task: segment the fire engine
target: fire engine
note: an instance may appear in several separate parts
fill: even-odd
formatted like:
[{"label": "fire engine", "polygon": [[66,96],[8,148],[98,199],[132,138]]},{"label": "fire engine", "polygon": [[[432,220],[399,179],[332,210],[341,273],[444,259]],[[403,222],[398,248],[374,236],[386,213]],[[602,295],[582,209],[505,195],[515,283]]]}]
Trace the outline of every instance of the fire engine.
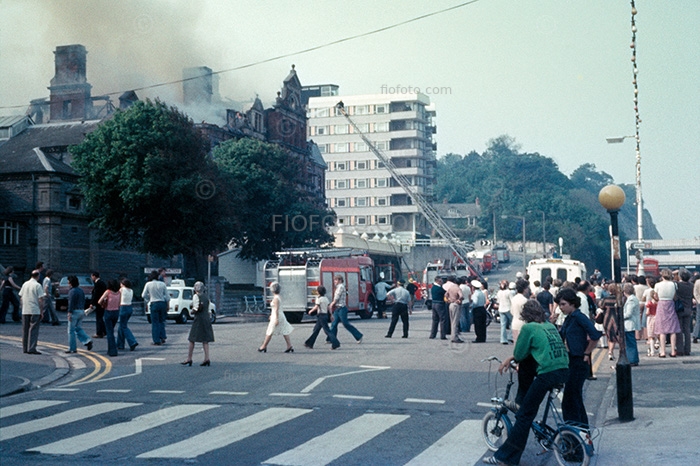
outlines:
[{"label": "fire engine", "polygon": [[373,288],[373,276],[374,264],[372,258],[362,255],[353,255],[354,251],[349,248],[296,250],[277,253],[278,259],[267,261],[264,266],[265,282],[265,298],[268,309],[273,296],[268,286],[276,280],[280,285],[280,298],[287,320],[292,323],[300,322],[307,311],[314,306],[317,293],[316,289],[320,284],[328,290],[326,296],[332,301],[334,292],[333,276],[342,275],[346,289],[348,310],[355,313],[364,319],[369,319],[373,314],[376,304]]}]

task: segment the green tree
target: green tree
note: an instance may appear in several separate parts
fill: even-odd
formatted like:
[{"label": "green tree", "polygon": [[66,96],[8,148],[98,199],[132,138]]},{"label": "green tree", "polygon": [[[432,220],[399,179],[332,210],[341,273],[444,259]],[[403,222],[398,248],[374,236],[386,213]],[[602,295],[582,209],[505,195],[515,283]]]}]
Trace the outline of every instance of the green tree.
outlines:
[{"label": "green tree", "polygon": [[125,111],[119,111],[71,150],[74,157],[73,167],[81,175],[80,184],[85,197],[88,211],[94,217],[93,226],[98,228],[103,240],[113,241],[118,247],[129,248],[164,257],[180,253],[198,255],[220,248],[227,240],[227,205],[216,168],[207,155],[205,141],[187,116],[176,109],[157,100],[137,103]]},{"label": "green tree", "polygon": [[334,213],[313,201],[304,190],[302,180],[303,170],[280,146],[262,142],[256,139],[246,138],[228,141],[216,147],[213,153],[215,162],[226,177],[230,198],[235,200],[235,212],[232,218],[231,242],[241,247],[240,258],[262,259],[271,257],[274,252],[287,248],[319,246],[333,241],[333,236],[327,233],[325,226],[332,224],[335,219]]}]

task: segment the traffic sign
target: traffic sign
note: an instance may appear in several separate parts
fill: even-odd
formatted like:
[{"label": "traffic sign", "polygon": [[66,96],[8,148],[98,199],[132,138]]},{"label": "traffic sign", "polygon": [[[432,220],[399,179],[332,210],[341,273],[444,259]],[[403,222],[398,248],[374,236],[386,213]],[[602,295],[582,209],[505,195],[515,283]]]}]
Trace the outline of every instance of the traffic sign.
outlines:
[{"label": "traffic sign", "polygon": [[492,244],[492,241],[490,240],[481,240],[480,243],[481,246],[488,246]]},{"label": "traffic sign", "polygon": [[631,244],[631,249],[651,249],[652,246],[651,243],[645,242],[634,242],[632,243]]}]

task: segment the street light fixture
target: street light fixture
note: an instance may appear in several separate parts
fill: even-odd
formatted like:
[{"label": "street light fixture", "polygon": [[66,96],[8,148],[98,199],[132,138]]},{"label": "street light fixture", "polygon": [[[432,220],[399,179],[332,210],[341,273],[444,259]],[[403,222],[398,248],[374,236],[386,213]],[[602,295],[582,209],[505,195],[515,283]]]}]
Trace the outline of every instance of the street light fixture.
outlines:
[{"label": "street light fixture", "polygon": [[[620,352],[616,367],[617,387],[618,415],[621,422],[627,422],[634,420],[633,411],[631,365],[627,357],[624,333],[624,323],[622,312],[621,292],[618,288],[616,305],[614,309],[616,319]],[[624,191],[617,185],[607,185],[599,193],[599,203],[610,213],[611,229],[611,239],[613,258],[613,265],[612,276],[618,287],[621,280],[621,272],[618,219],[618,213],[625,201]]]}]

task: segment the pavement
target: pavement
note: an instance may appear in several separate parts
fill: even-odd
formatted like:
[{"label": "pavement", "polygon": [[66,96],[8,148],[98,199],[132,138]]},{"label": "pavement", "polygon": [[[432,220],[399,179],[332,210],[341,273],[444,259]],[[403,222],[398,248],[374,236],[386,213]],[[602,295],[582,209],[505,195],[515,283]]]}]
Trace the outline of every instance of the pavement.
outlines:
[{"label": "pavement", "polygon": [[[586,406],[593,412],[597,431],[594,441],[596,453],[591,462],[593,466],[660,465],[695,466],[700,465],[700,451],[697,444],[700,419],[700,344],[693,344],[693,355],[666,359],[645,356],[646,350],[645,342],[639,342],[641,359],[639,367],[632,367],[634,421],[621,423],[618,418],[614,362],[608,361],[602,348],[594,357],[594,366],[600,379],[590,385],[606,381],[605,393],[599,406]],[[5,397],[53,384],[70,373],[69,365],[65,359],[57,355],[33,355],[23,354],[21,344],[21,324],[8,323],[0,326],[0,397]],[[44,348],[40,345],[39,350],[59,349],[59,345],[46,343]],[[59,354],[63,351],[52,351],[51,354]]]}]

